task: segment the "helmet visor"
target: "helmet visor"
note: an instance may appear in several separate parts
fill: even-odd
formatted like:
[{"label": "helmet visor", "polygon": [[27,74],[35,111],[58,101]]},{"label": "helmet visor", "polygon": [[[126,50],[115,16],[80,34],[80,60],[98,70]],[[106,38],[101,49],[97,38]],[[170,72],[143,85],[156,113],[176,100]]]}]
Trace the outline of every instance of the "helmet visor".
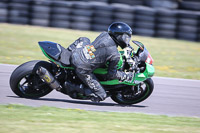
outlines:
[{"label": "helmet visor", "polygon": [[119,46],[123,49],[124,48],[128,46],[129,46],[130,41],[131,39],[131,35],[129,35],[125,33],[124,34],[118,35],[116,38],[117,41]]},{"label": "helmet visor", "polygon": [[130,43],[131,37],[131,36],[127,34],[123,34],[121,39],[122,39],[123,42],[128,45]]}]

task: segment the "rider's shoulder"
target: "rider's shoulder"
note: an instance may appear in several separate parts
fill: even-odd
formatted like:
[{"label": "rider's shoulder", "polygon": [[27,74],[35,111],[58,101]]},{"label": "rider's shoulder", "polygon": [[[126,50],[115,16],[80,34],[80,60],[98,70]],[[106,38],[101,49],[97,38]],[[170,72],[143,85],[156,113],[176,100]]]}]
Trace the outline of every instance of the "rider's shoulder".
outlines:
[{"label": "rider's shoulder", "polygon": [[90,39],[87,37],[81,37],[76,40],[79,40],[81,42],[89,42],[90,44]]}]

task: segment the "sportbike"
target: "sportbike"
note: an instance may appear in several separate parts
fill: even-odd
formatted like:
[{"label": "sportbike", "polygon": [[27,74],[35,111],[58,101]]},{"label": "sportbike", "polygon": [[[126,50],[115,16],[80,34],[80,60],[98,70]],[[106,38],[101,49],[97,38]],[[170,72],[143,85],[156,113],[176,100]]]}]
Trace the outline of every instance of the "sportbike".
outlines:
[{"label": "sportbike", "polygon": [[[49,59],[49,61],[35,60],[27,62],[17,67],[13,72],[10,78],[10,86],[13,92],[20,97],[25,98],[39,98],[44,96],[48,94],[55,89],[59,92],[69,95],[72,99],[88,100],[92,97],[87,96],[83,93],[74,89],[70,89],[65,86],[66,81],[70,82],[81,88],[82,86],[83,90],[85,86],[75,73],[73,66],[62,63],[61,60],[65,58],[63,55],[66,49],[59,44],[53,42],[47,41],[38,42],[40,47],[45,56]],[[154,74],[153,60],[151,56],[148,51],[142,43],[137,41],[131,41],[139,47],[136,51],[132,50],[132,51],[128,53],[130,58],[129,61],[126,59],[124,50],[119,52],[121,56],[117,66],[118,71],[122,71],[130,73],[134,73],[134,77],[132,78],[131,82],[123,81],[119,81],[118,79],[110,80],[105,80],[104,76],[107,73],[108,65],[103,66],[93,71],[96,76],[105,90],[107,94],[107,96],[117,103],[122,104],[135,104],[143,101],[149,97],[152,93],[154,88],[154,84],[151,78]]]}]

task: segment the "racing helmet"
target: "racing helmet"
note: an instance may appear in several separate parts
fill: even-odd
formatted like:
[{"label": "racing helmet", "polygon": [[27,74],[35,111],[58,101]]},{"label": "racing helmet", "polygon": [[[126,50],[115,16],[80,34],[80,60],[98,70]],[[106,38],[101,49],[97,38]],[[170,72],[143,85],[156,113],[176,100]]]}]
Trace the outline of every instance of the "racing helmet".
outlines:
[{"label": "racing helmet", "polygon": [[129,44],[129,43],[131,39],[132,31],[131,27],[127,24],[122,22],[115,22],[113,23],[109,26],[108,31],[109,34],[112,38],[122,49],[130,45]]}]

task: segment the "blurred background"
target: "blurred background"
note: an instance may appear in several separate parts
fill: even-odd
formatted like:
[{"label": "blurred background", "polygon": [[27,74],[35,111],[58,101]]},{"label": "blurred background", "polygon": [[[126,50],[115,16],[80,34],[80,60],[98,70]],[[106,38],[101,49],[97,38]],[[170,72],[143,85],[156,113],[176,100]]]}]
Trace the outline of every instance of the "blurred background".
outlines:
[{"label": "blurred background", "polygon": [[55,27],[73,29],[92,31],[106,31],[109,25],[113,22],[118,21],[122,21],[130,25],[133,29],[133,34],[137,35],[154,37],[173,38],[184,40],[195,41],[200,41],[200,0],[81,0],[77,1],[55,0],[0,0],[0,23],[7,23],[22,24],[35,25],[49,27]]}]

